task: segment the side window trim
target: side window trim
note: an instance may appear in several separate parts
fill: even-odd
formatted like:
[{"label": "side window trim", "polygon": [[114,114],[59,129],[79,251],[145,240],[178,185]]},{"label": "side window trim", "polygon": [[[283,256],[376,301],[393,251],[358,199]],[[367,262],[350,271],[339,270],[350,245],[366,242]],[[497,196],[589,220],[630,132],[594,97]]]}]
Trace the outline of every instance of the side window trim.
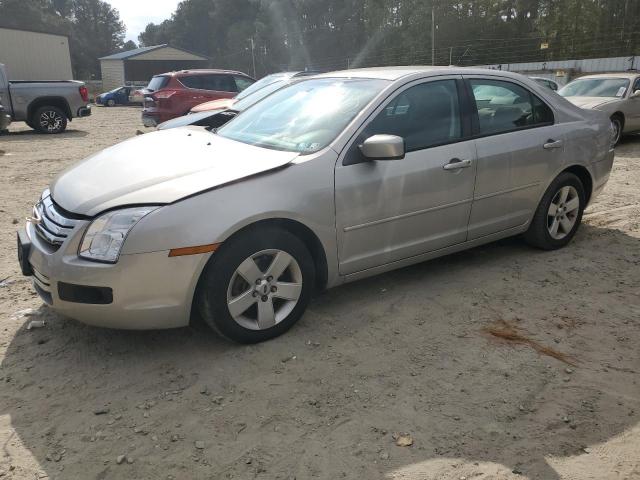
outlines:
[{"label": "side window trim", "polygon": [[362,123],[355,132],[342,151],[342,159],[340,163],[344,166],[348,166],[357,164],[362,162],[347,162],[351,150],[368,125],[396,99],[399,95],[413,87],[426,83],[449,80],[455,81],[458,98],[461,127],[461,137],[452,141],[445,142],[432,145],[422,148],[407,150],[407,153],[424,150],[471,140],[473,137],[472,127],[473,121],[473,110],[475,103],[472,106],[468,93],[464,92],[465,88],[463,77],[460,75],[445,75],[441,76],[425,77],[410,82],[401,86],[389,94],[367,118]]},{"label": "side window trim", "polygon": [[[466,89],[473,112],[472,119],[473,129],[472,138],[476,139],[511,133],[554,125],[556,124],[557,115],[555,109],[551,106],[542,98],[536,95],[525,85],[511,79],[504,77],[496,76],[470,75],[463,75],[463,81],[466,85]],[[548,122],[539,124],[520,127],[505,131],[492,133],[480,133],[479,114],[473,91],[471,84],[471,80],[477,80],[498,81],[512,84],[525,90],[529,95],[531,104],[533,109],[533,98],[536,98],[550,109],[554,118],[553,124]]]}]

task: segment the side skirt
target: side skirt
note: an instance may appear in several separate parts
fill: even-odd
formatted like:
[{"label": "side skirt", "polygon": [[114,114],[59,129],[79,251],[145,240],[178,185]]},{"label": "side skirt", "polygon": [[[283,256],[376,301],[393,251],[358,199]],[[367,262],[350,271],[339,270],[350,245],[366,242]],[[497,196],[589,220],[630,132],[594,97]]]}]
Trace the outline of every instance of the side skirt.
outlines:
[{"label": "side skirt", "polygon": [[527,230],[529,223],[505,230],[492,234],[430,252],[397,261],[347,275],[341,277],[342,283],[346,283],[358,280],[408,266],[476,247],[478,246],[523,233]]}]

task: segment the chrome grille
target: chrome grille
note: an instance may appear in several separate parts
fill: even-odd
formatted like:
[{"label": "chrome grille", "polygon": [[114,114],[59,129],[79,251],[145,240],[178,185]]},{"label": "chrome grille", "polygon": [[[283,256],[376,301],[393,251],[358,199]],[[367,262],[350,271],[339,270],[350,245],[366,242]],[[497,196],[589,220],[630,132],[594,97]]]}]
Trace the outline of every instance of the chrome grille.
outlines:
[{"label": "chrome grille", "polygon": [[34,216],[38,221],[35,225],[36,231],[41,238],[55,249],[58,249],[68,237],[77,223],[77,220],[71,219],[61,214],[52,201],[49,195],[45,193],[40,201],[34,207]]}]

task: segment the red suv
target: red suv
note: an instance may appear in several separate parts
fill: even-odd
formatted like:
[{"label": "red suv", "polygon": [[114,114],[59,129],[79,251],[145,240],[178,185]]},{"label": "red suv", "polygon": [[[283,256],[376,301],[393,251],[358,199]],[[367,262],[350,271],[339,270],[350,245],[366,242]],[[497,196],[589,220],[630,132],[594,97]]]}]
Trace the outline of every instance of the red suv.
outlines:
[{"label": "red suv", "polygon": [[162,122],[187,114],[194,106],[207,101],[234,97],[240,92],[254,83],[254,79],[241,72],[222,70],[184,70],[154,76],[144,91],[144,98],[142,116],[143,124],[148,127],[153,127]]}]

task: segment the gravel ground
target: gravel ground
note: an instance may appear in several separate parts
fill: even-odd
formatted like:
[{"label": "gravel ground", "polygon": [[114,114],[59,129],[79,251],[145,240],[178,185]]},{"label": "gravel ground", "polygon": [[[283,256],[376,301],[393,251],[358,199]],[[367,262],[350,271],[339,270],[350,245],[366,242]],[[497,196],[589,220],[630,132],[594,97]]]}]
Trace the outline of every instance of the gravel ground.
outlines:
[{"label": "gravel ground", "polygon": [[[515,238],[330,290],[317,298],[298,325],[281,338],[255,346],[229,345],[200,327],[160,332],[123,332],[89,328],[45,309],[17,268],[14,236],[43,188],[63,168],[103,148],[135,135],[140,126],[138,108],[96,108],[91,118],[75,120],[65,135],[38,136],[18,123],[0,143],[0,479],[218,479],[481,479],[640,479],[640,181],[640,139],[628,139],[619,147],[610,185],[589,210],[573,244],[559,252],[542,252],[531,249]],[[522,343],[500,340],[487,333],[491,330],[517,334]],[[26,330],[33,319],[46,319],[46,328]]]}]

